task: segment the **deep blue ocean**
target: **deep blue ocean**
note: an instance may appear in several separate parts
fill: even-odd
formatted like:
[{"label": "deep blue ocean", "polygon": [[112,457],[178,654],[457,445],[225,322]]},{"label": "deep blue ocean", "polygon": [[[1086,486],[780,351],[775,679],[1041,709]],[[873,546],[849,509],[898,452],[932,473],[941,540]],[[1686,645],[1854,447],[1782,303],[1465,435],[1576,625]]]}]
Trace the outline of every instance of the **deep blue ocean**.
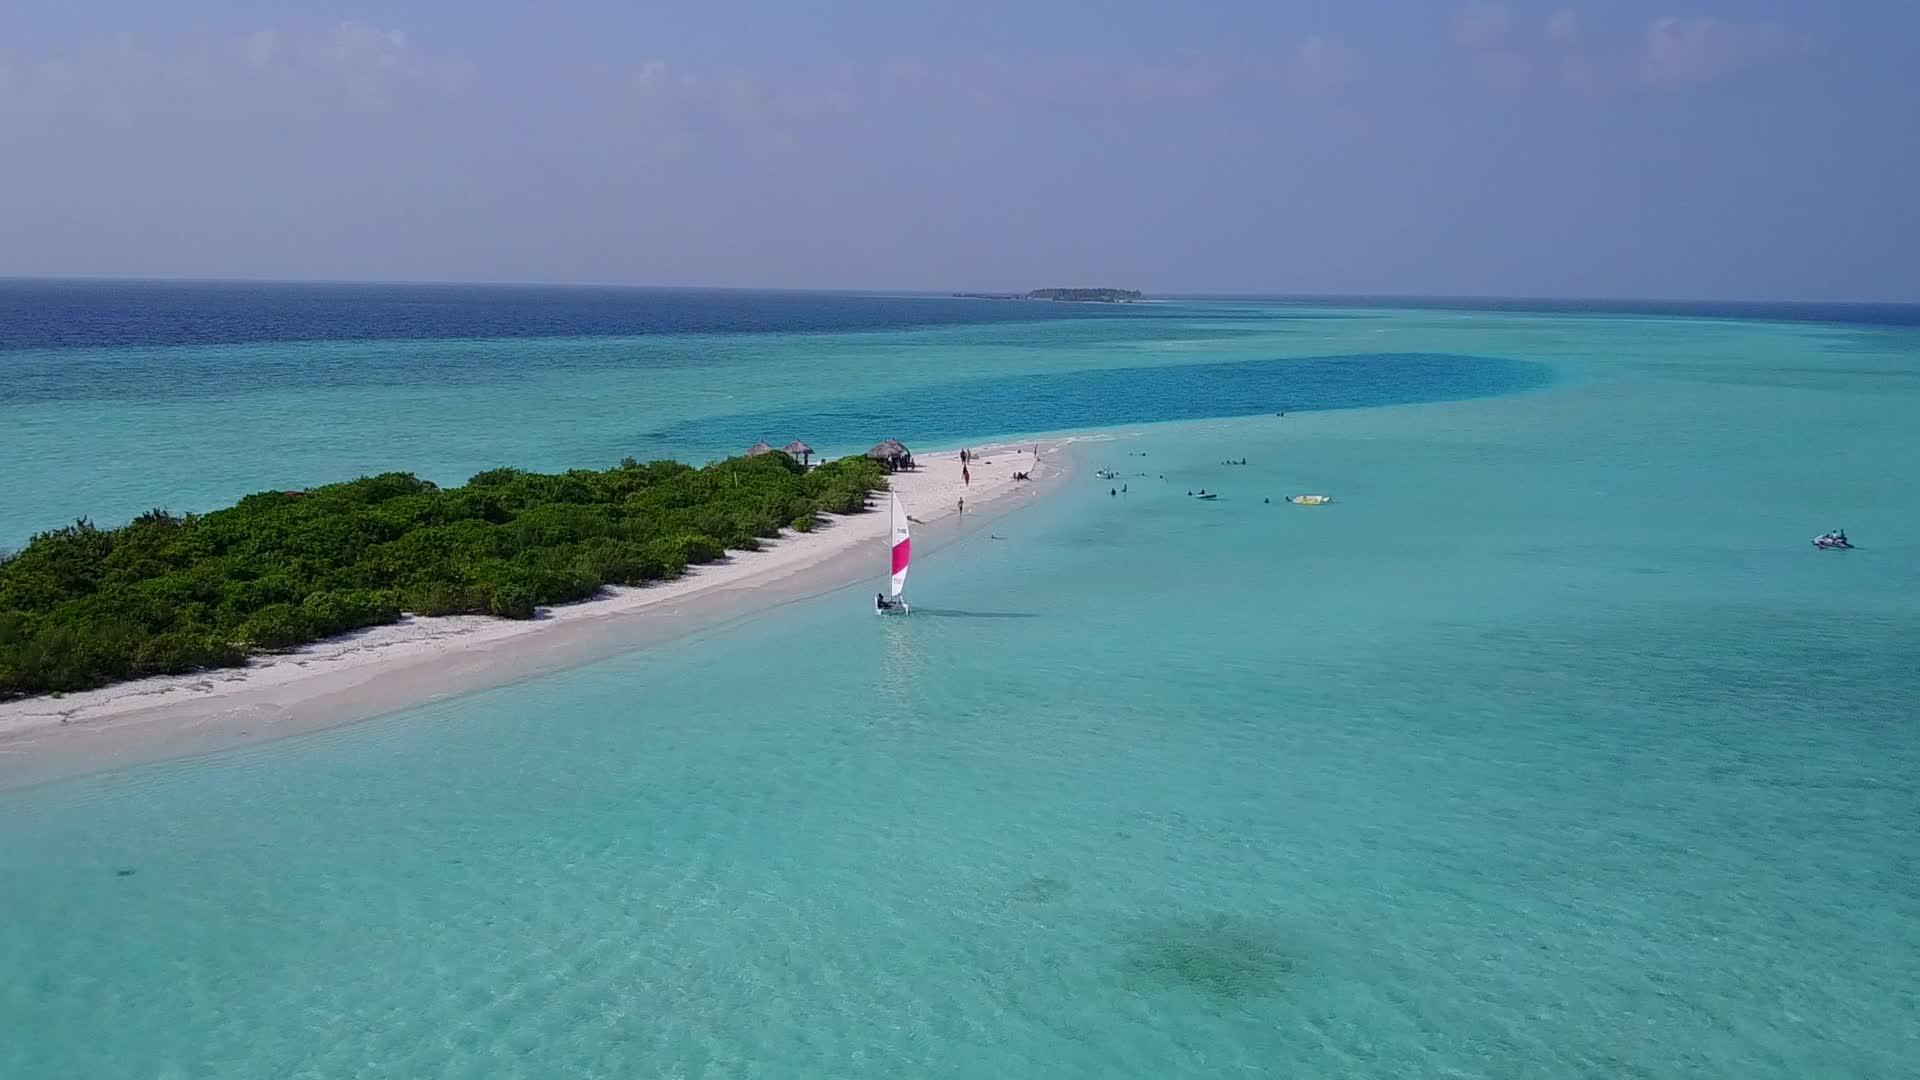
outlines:
[{"label": "deep blue ocean", "polygon": [[[253,491],[400,468],[446,483],[495,465],[604,466],[624,456],[708,458],[798,436],[833,454],[895,435],[920,448],[1060,429],[1097,430],[1061,490],[917,561],[913,619],[873,619],[867,583],[575,668],[317,733],[42,783],[0,755],[0,1076],[890,1077],[910,1076],[1903,1077],[1920,1051],[1920,423],[1920,319],[1914,308],[1192,298],[1119,307],[867,295],[455,287],[0,283],[0,547],[81,515],[117,522],[153,505],[203,511]],[[1818,554],[1808,538],[1844,526],[1860,550]],[[1129,475],[1125,497],[1089,474],[1103,464]],[[1311,510],[1281,500],[1303,491],[1339,500]]]},{"label": "deep blue ocean", "polygon": [[[1101,316],[1101,310],[1085,304],[996,302],[937,296],[775,291],[518,286],[81,281],[0,281],[0,349],[240,344],[267,341],[409,340],[731,333],[831,333]],[[1158,309],[1140,304],[1129,312],[1150,318]]]},{"label": "deep blue ocean", "polygon": [[[986,300],[931,295],[692,289],[433,284],[273,283],[0,279],[0,350],[137,347],[352,340],[409,340],[735,333],[835,333],[1076,318],[1181,319],[1182,309],[1161,304],[1108,305]],[[1338,309],[1430,309],[1576,315],[1606,314],[1920,326],[1920,304],[1864,304],[1369,297],[1363,296],[1293,298],[1192,296],[1174,302],[1256,304],[1302,314]]]}]

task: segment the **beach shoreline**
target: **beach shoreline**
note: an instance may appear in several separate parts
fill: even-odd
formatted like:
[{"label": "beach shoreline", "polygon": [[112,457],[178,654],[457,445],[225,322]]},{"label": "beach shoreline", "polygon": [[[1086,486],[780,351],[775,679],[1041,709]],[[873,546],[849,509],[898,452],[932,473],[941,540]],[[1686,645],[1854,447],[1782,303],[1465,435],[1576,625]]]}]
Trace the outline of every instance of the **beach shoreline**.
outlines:
[{"label": "beach shoreline", "polygon": [[[691,568],[677,581],[640,587],[609,587],[588,600],[541,610],[534,620],[519,621],[480,616],[407,617],[394,624],[363,629],[287,651],[254,656],[248,666],[134,680],[86,691],[0,702],[0,787],[157,758],[186,756],[354,722],[584,664],[882,576],[877,569],[889,524],[882,491],[864,514],[826,517],[811,534],[784,533],[755,552],[734,552],[717,562]],[[972,483],[963,483],[958,449],[915,455],[919,467],[890,477],[916,525],[916,554],[922,555],[1054,488],[1071,470],[1069,446],[1087,435],[986,443],[973,452]],[[1031,482],[1014,481],[1014,472],[1031,472]]]}]

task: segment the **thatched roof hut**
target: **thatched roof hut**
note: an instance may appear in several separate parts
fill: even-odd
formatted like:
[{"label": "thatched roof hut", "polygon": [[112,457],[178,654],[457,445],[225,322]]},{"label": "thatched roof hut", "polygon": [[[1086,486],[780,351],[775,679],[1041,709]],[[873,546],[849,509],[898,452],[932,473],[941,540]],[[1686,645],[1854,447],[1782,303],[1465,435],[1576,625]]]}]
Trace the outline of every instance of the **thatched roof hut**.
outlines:
[{"label": "thatched roof hut", "polygon": [[887,439],[877,444],[866,452],[866,456],[887,465],[890,470],[913,467],[912,453],[896,439]]},{"label": "thatched roof hut", "polygon": [[758,456],[773,452],[773,448],[766,441],[762,440],[754,444],[745,451],[745,456]]},{"label": "thatched roof hut", "polygon": [[781,449],[790,456],[800,458],[804,467],[808,464],[811,454],[815,451],[807,444],[803,440],[795,439]]}]

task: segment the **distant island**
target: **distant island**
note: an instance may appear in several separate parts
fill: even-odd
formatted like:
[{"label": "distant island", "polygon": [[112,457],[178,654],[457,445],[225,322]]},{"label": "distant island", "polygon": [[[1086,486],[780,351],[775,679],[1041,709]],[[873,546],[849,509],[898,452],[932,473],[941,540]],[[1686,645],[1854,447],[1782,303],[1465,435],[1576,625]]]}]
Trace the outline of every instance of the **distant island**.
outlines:
[{"label": "distant island", "polygon": [[1107,288],[1043,288],[1024,293],[953,293],[958,298],[1017,300],[1043,300],[1063,302],[1102,303],[1129,303],[1141,300],[1143,295],[1142,291]]}]

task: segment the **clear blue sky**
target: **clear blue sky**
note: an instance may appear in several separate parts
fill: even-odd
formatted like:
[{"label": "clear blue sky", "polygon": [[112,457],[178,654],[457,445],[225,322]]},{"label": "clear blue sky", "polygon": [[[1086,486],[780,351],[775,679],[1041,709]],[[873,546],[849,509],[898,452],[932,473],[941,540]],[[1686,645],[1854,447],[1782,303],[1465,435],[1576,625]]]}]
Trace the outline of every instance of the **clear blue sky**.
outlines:
[{"label": "clear blue sky", "polygon": [[985,289],[1083,283],[1188,291],[1920,300],[1920,4],[1910,0],[1475,3],[1083,2],[495,2],[391,0],[364,8],[258,0],[17,2],[0,7],[0,274],[545,281],[847,288]]}]

